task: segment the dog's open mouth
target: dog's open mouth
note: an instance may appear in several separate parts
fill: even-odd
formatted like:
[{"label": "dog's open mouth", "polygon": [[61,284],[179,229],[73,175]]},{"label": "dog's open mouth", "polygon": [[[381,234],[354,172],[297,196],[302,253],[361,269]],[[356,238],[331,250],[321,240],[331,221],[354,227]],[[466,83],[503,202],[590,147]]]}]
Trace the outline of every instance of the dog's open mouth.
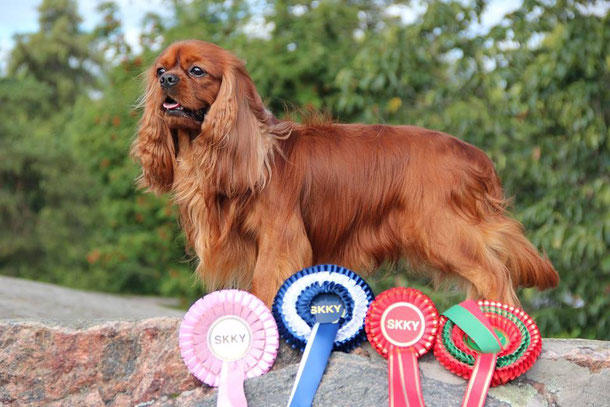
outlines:
[{"label": "dog's open mouth", "polygon": [[192,110],[187,108],[183,106],[178,102],[168,96],[163,103],[162,107],[167,114],[175,116],[180,116],[190,118],[194,120],[202,123],[207,112],[208,108],[204,108],[196,110]]}]

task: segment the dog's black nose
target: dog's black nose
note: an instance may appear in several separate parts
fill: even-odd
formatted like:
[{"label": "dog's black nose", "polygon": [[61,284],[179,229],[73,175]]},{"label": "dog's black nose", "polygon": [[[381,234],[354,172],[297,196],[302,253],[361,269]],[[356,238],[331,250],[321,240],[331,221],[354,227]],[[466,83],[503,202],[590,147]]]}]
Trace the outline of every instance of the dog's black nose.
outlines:
[{"label": "dog's black nose", "polygon": [[166,88],[170,88],[176,85],[180,80],[180,79],[177,75],[170,73],[164,73],[159,79],[161,87]]}]

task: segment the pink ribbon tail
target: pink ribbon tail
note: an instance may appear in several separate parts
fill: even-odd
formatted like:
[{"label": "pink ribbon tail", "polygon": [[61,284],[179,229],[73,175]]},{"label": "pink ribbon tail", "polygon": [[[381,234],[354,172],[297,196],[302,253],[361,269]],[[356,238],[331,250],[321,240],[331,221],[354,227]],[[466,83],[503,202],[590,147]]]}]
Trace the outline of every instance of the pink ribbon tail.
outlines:
[{"label": "pink ribbon tail", "polygon": [[243,367],[238,362],[223,362],[222,364],[218,389],[217,407],[247,407],[247,403],[244,391],[244,384],[245,376]]}]

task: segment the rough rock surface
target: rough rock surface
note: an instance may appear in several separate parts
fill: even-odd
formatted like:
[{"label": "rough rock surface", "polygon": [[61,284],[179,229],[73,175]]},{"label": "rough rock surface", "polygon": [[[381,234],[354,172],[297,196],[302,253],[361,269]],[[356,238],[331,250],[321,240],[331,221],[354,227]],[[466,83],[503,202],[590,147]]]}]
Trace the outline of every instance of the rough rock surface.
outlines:
[{"label": "rough rock surface", "polygon": [[[178,318],[154,318],[142,320],[105,322],[45,322],[0,320],[0,405],[16,406],[216,406],[216,391],[200,383],[188,373],[180,358],[177,342]],[[607,406],[610,381],[610,343],[598,341],[547,339],[540,359],[526,375],[507,385],[491,389],[486,406]],[[315,406],[387,406],[386,362],[367,345],[348,354],[334,352],[314,401]],[[300,354],[283,345],[277,361],[270,374],[247,381],[245,387],[250,406],[285,406],[296,373]],[[465,387],[465,381],[445,371],[431,355],[426,355],[420,363],[425,401],[428,406],[459,406]]]},{"label": "rough rock surface", "polygon": [[162,305],[177,305],[170,299],[116,295],[78,290],[46,283],[4,276],[0,276],[0,319],[8,319],[23,318],[72,320],[143,318],[166,316],[181,317],[185,312]]}]

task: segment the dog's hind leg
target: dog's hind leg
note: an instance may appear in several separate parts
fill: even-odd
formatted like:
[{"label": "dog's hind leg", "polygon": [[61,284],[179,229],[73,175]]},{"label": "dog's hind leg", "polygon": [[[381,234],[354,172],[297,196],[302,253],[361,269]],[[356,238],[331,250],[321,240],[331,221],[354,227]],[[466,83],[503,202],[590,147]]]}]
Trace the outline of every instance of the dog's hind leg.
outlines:
[{"label": "dog's hind leg", "polygon": [[470,224],[458,216],[450,216],[442,222],[437,221],[433,222],[434,227],[426,233],[426,249],[420,252],[425,253],[426,262],[450,276],[457,277],[467,285],[467,294],[469,298],[478,299],[496,300],[511,305],[519,305],[519,301],[516,295],[514,283],[508,269],[498,253],[488,244],[484,221],[477,224]]}]

